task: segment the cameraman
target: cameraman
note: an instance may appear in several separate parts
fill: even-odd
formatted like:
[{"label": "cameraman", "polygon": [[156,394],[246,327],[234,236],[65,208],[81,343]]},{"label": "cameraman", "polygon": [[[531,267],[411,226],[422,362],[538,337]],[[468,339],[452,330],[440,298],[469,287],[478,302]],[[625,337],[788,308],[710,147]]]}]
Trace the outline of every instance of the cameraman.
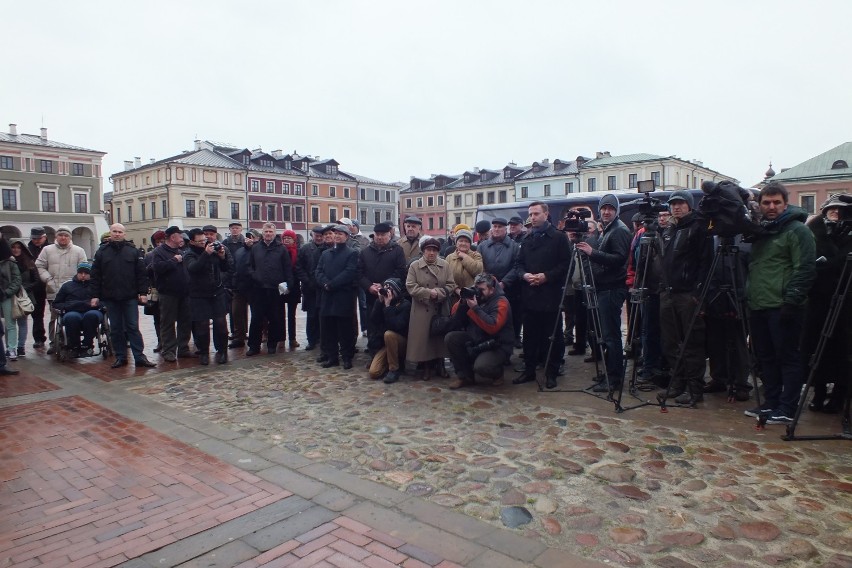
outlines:
[{"label": "cameraman", "polygon": [[229,275],[233,270],[233,260],[226,247],[216,241],[211,242],[199,228],[189,230],[190,245],[183,259],[189,279],[190,312],[194,342],[199,353],[199,362],[203,365],[209,364],[210,322],[212,320],[214,347],[217,353],[215,361],[219,364],[227,363],[228,338],[227,322],[226,318],[230,304],[230,297],[225,287],[225,282],[231,281]]},{"label": "cameraman", "polygon": [[464,319],[464,331],[451,331],[444,339],[457,377],[449,383],[448,388],[455,389],[474,383],[474,375],[478,374],[492,381],[494,385],[502,385],[504,367],[512,353],[514,338],[511,309],[508,300],[500,289],[496,277],[487,273],[480,273],[474,280],[474,290],[467,288],[461,290],[461,299],[453,308],[453,315]]},{"label": "cameraman", "polygon": [[576,244],[576,249],[588,256],[591,262],[598,302],[598,307],[601,325],[600,333],[606,349],[606,367],[609,386],[606,380],[600,381],[593,389],[594,393],[620,389],[624,373],[623,350],[621,334],[621,309],[627,297],[626,268],[632,236],[629,229],[618,217],[620,206],[618,199],[614,194],[606,194],[599,200],[599,216],[603,226],[601,234],[595,248],[588,242],[580,242]]},{"label": "cameraman", "polygon": [[405,295],[402,280],[398,278],[388,278],[380,286],[378,293],[378,300],[374,301],[369,322],[371,331],[380,332],[383,345],[377,351],[370,364],[369,375],[372,380],[377,380],[385,374],[384,383],[391,384],[399,380],[401,365],[404,361],[410,316],[411,302]]}]

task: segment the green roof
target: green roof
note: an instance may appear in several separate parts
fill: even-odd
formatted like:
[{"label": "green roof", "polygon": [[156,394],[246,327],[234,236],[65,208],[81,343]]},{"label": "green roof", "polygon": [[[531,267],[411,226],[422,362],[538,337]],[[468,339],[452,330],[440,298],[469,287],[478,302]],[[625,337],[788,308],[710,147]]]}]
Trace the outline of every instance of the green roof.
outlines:
[{"label": "green roof", "polygon": [[[849,166],[852,162],[852,142],[847,142],[773,176],[770,181],[814,180],[844,178],[852,178],[852,170]],[[840,160],[846,162],[846,167],[831,167]]]},{"label": "green roof", "polygon": [[648,161],[656,161],[665,159],[665,157],[657,155],[645,153],[636,153],[627,155],[602,157],[591,160],[582,165],[583,168],[628,163]]}]

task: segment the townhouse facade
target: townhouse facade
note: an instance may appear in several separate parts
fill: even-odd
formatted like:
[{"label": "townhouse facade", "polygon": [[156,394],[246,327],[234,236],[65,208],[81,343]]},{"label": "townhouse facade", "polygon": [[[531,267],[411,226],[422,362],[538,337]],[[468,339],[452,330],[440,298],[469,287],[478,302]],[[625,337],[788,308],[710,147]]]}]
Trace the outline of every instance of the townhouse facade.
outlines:
[{"label": "townhouse facade", "polygon": [[73,242],[81,246],[90,258],[98,248],[99,235],[109,227],[103,211],[102,159],[105,153],[48,139],[47,128],[42,128],[39,135],[18,133],[16,124],[10,124],[8,132],[0,132],[0,189],[2,193],[2,208],[0,212],[0,231],[5,238],[29,238],[31,228],[43,225],[48,235],[48,241],[52,243],[56,227],[67,225],[72,231]]},{"label": "townhouse facade", "polygon": [[653,154],[641,153],[613,156],[608,152],[598,152],[594,159],[578,157],[577,162],[581,192],[637,191],[639,181],[654,180],[656,190],[670,190],[686,188],[698,189],[704,181],[720,182],[724,180],[737,181],[733,178],[706,167],[698,160],[687,161],[673,156],[666,157]]},{"label": "townhouse facade", "polygon": [[448,185],[446,198],[448,221],[448,230],[462,223],[472,227],[475,223],[477,206],[488,204],[515,202],[515,192],[514,179],[527,169],[510,162],[501,170],[496,170],[475,168],[471,171],[467,171]]},{"label": "townhouse facade", "polygon": [[581,191],[578,167],[578,160],[570,161],[556,158],[552,162],[548,159],[544,159],[539,162],[535,162],[515,177],[515,193],[518,201],[535,200],[546,200],[565,196]]},{"label": "townhouse facade", "polygon": [[852,142],[846,142],[790,168],[783,170],[776,174],[771,165],[761,186],[771,181],[778,181],[785,185],[789,192],[789,202],[800,206],[810,214],[818,214],[821,206],[830,195],[838,193],[852,194]]},{"label": "townhouse facade", "polygon": [[441,174],[428,178],[412,178],[408,186],[400,190],[399,198],[400,202],[399,218],[397,222],[400,227],[406,217],[413,216],[420,218],[423,224],[422,234],[439,237],[445,237],[449,228],[447,224],[446,193],[448,185],[460,177]]}]

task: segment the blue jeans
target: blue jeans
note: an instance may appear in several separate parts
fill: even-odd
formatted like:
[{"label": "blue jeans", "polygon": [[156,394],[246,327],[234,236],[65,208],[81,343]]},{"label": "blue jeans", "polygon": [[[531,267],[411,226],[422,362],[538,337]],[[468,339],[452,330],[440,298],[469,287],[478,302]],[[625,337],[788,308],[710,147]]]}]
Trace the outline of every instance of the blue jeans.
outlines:
[{"label": "blue jeans", "polygon": [[765,406],[791,418],[797,409],[804,371],[799,345],[802,332],[803,313],[794,314],[789,317],[782,318],[780,308],[774,309],[752,311],[749,316],[751,331],[751,337],[760,368],[765,390]]},{"label": "blue jeans", "polygon": [[599,313],[601,325],[601,336],[606,349],[606,370],[610,385],[620,385],[623,379],[624,371],[623,349],[621,328],[622,308],[627,297],[628,292],[626,288],[601,291],[597,291]]},{"label": "blue jeans", "polygon": [[135,360],[141,359],[144,355],[144,343],[138,326],[139,308],[138,301],[134,298],[127,300],[119,300],[101,299],[106,308],[109,320],[112,344],[117,360],[126,360],[126,346],[128,342]]},{"label": "blue jeans", "polygon": [[81,331],[83,335],[83,347],[88,348],[92,347],[94,338],[96,336],[98,327],[103,319],[102,313],[98,310],[93,309],[84,313],[76,312],[69,312],[63,315],[63,322],[66,332],[68,347],[71,349],[78,349],[81,345],[80,341]]}]

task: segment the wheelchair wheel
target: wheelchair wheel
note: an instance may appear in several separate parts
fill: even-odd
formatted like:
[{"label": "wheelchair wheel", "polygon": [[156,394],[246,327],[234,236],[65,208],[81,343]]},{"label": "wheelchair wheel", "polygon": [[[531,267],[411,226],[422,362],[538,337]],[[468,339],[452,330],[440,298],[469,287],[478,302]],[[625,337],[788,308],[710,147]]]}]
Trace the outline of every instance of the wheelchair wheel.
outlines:
[{"label": "wheelchair wheel", "polygon": [[101,353],[104,359],[106,359],[112,355],[113,355],[114,351],[111,341],[111,336],[109,322],[105,308],[103,311],[104,315],[103,320],[99,328],[100,337],[99,339],[101,346]]},{"label": "wheelchair wheel", "polygon": [[67,342],[64,326],[61,317],[57,322],[54,339],[55,345],[54,345],[56,353],[60,362],[64,362],[69,359],[68,355]]}]

